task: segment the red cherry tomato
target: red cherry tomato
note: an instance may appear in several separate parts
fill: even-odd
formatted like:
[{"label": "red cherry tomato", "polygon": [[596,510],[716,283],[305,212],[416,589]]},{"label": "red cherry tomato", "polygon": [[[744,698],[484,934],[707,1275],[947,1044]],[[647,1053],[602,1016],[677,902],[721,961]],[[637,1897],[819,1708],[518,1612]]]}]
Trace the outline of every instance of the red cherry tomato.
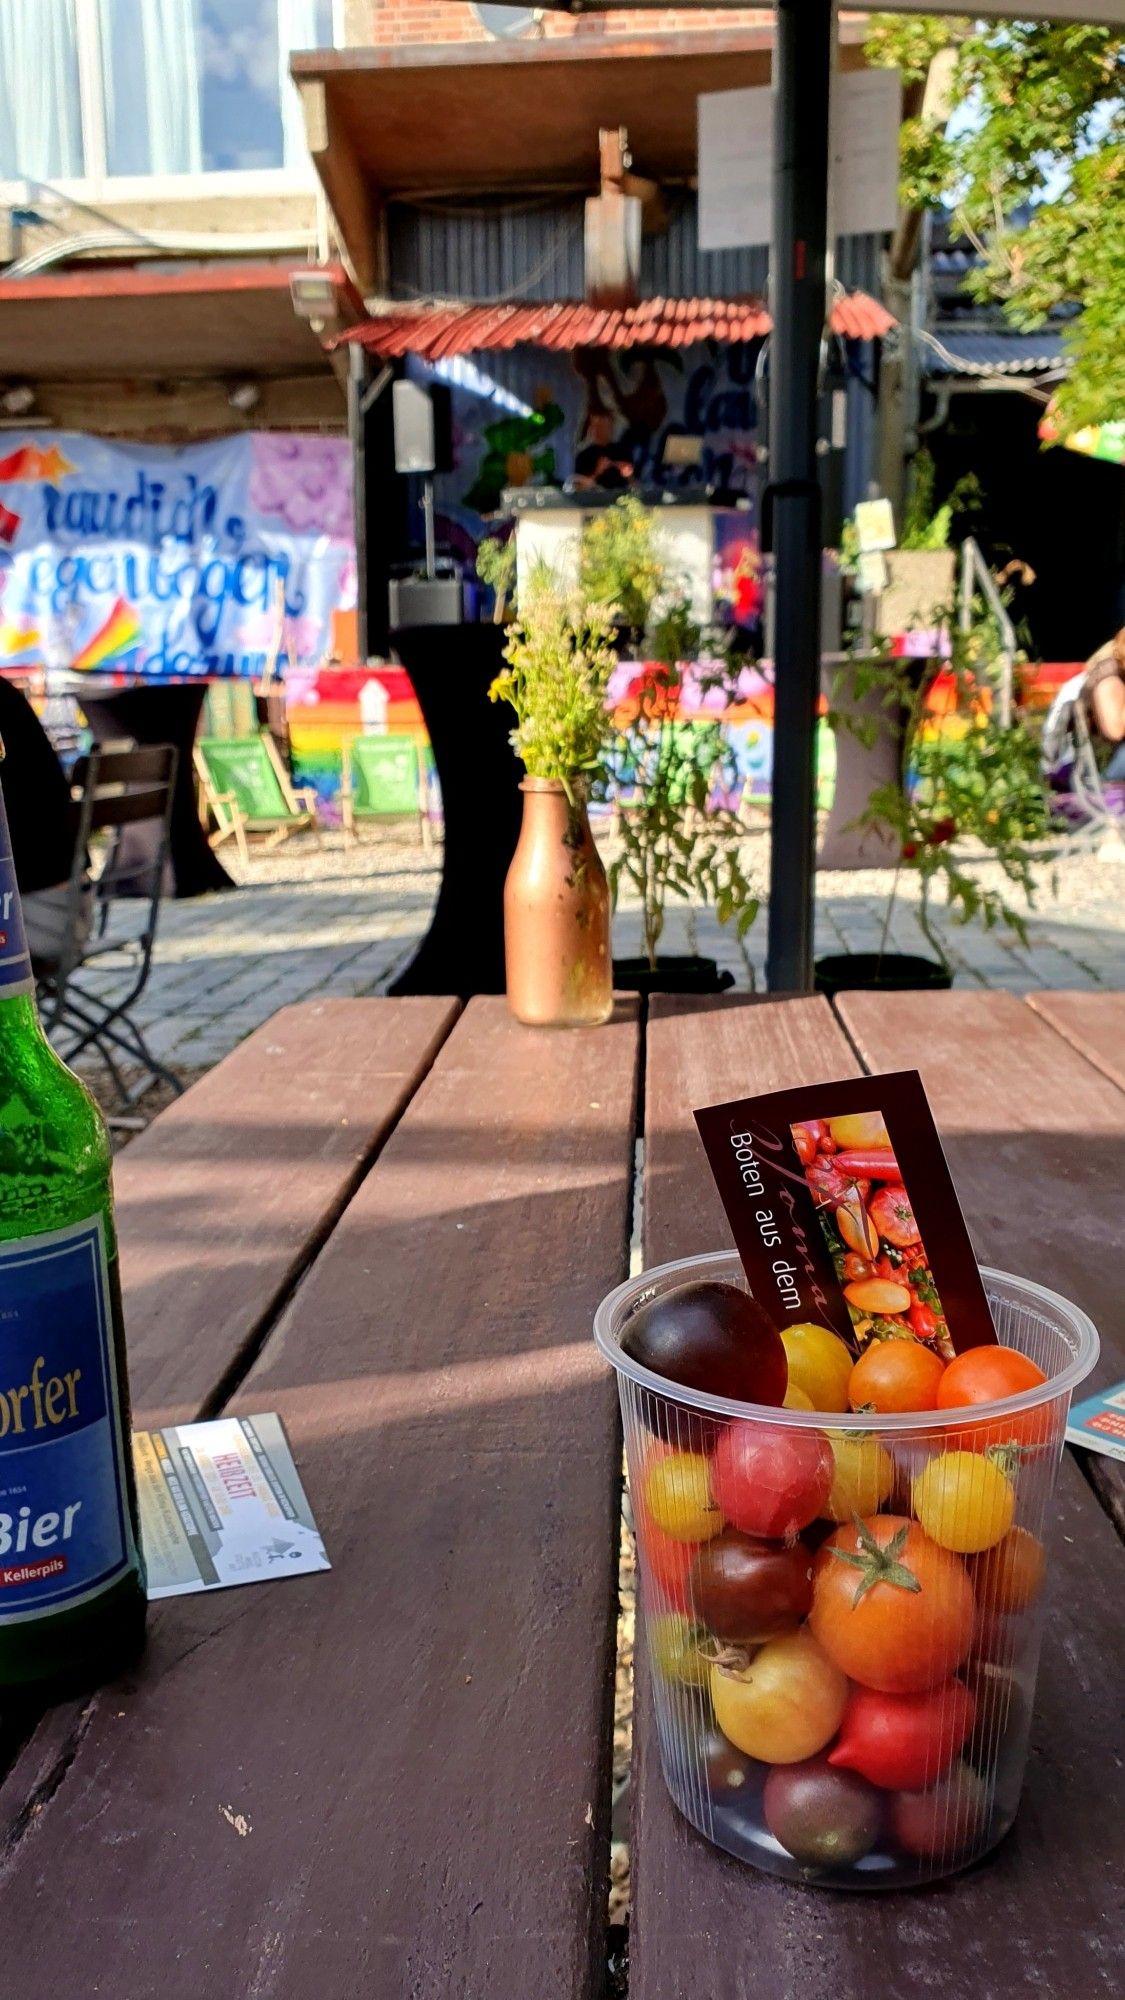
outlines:
[{"label": "red cherry tomato", "polygon": [[[1046,1382],[1044,1372],[1020,1351],[1006,1346],[987,1344],[965,1350],[947,1365],[940,1382],[937,1407],[958,1409],[1009,1398]],[[1011,1442],[1023,1445],[1044,1444],[1057,1430],[1057,1416],[1047,1405],[1023,1413],[949,1430],[948,1442],[967,1449],[982,1450],[993,1444]]]},{"label": "red cherry tomato", "polygon": [[804,1167],[810,1165],[816,1157],[818,1147],[816,1138],[807,1125],[797,1124],[791,1128],[799,1160]]},{"label": "red cherry tomato", "polygon": [[963,1852],[984,1832],[988,1808],[988,1789],[975,1771],[960,1762],[929,1791],[900,1793],[892,1803],[892,1827],[899,1844],[909,1854],[923,1858],[939,1858]]},{"label": "red cherry tomato", "polygon": [[916,1338],[922,1341],[931,1341],[938,1332],[939,1323],[935,1314],[929,1306],[917,1300],[907,1313],[907,1319]]},{"label": "red cherry tomato", "polygon": [[951,1679],[934,1688],[921,1692],[893,1695],[860,1686],[852,1691],[838,1741],[828,1755],[829,1764],[856,1771],[884,1790],[916,1791],[932,1785],[946,1773],[972,1730],[976,1705],[973,1695],[958,1679]]},{"label": "red cherry tomato", "polygon": [[821,1513],[831,1486],[835,1461],[828,1440],[814,1430],[784,1431],[760,1423],[734,1421],[724,1433],[712,1457],[712,1484],[718,1505],[728,1522],[750,1535],[782,1539],[804,1528]]},{"label": "red cherry tomato", "polygon": [[655,1586],[666,1607],[687,1613],[690,1605],[689,1578],[692,1563],[699,1545],[677,1539],[658,1528],[641,1506],[634,1501],[634,1515],[636,1534],[645,1580]]}]

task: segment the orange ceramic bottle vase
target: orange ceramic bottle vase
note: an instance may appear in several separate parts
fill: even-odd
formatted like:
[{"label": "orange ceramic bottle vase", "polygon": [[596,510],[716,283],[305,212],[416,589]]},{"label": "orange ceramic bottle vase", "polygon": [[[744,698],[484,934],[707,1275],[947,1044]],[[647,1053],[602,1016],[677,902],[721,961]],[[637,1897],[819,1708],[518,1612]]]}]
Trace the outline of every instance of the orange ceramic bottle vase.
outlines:
[{"label": "orange ceramic bottle vase", "polygon": [[509,1007],[518,1020],[535,1026],[586,1026],[604,1023],[613,1011],[609,892],[605,872],[591,835],[584,798],[575,786],[572,804],[561,781],[528,777],[520,785],[524,797],[521,833],[506,881],[504,895],[506,982]]}]

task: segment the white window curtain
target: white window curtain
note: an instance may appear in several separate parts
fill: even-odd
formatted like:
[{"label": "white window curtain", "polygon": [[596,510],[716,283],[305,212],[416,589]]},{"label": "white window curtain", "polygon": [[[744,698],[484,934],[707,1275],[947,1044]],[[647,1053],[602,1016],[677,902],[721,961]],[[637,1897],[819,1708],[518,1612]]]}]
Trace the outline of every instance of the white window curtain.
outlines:
[{"label": "white window curtain", "polygon": [[46,182],[82,177],[84,168],[74,0],[0,0],[0,176],[6,179],[29,178]]},{"label": "white window curtain", "polygon": [[101,0],[100,17],[108,172],[163,175],[200,173],[203,166],[200,75],[195,0]]},{"label": "white window curtain", "polygon": [[316,0],[278,0],[278,48],[279,86],[283,131],[284,162],[287,168],[296,169],[307,167],[308,159],[302,111],[298,92],[289,74],[289,57],[294,50],[311,49],[321,45],[325,10]]}]

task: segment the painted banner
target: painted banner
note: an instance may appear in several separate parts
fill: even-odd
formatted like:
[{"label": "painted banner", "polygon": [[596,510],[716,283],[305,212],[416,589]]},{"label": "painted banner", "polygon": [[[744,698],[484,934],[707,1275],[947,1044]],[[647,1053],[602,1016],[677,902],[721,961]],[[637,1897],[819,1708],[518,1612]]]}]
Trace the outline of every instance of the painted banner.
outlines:
[{"label": "painted banner", "polygon": [[278,433],[244,433],[214,442],[178,448],[113,443],[81,434],[41,432],[8,433],[0,444],[0,669],[33,666],[171,680],[259,675],[280,641],[279,665],[314,663],[331,650],[333,614],[354,605],[356,584],[349,445],[346,440]]}]

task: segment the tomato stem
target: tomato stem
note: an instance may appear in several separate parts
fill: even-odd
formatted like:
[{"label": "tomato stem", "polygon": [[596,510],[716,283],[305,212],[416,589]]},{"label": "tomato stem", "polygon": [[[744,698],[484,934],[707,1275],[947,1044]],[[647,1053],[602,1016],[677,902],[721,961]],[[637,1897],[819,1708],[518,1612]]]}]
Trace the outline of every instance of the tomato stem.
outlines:
[{"label": "tomato stem", "polygon": [[898,1559],[904,1549],[910,1526],[902,1527],[884,1547],[857,1513],[853,1519],[860,1550],[852,1552],[833,1546],[832,1555],[860,1571],[861,1576],[853,1598],[853,1607],[859,1604],[866,1593],[879,1582],[918,1593],[922,1587],[918,1577]]}]

